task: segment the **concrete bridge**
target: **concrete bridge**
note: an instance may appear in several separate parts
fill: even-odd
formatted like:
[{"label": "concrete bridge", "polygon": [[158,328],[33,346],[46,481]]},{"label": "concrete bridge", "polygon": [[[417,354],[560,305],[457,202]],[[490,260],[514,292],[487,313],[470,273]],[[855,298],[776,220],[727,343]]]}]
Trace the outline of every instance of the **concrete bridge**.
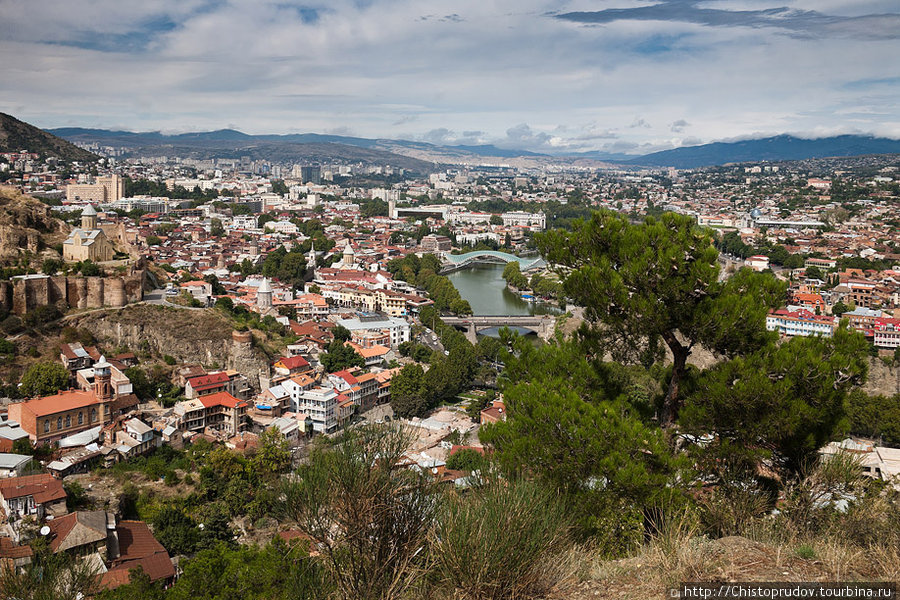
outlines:
[{"label": "concrete bridge", "polygon": [[443,316],[442,320],[447,324],[466,330],[466,336],[472,343],[476,343],[478,333],[493,327],[519,327],[531,330],[543,339],[547,339],[554,334],[556,318],[552,315],[520,315],[516,316],[502,315],[483,315],[481,316],[455,317]]},{"label": "concrete bridge", "polygon": [[521,272],[546,266],[546,262],[540,256],[532,257],[520,257],[503,252],[497,251],[484,250],[480,251],[475,251],[463,254],[444,254],[444,263],[441,269],[441,273],[445,273],[466,267],[472,264],[479,263],[506,264],[515,261],[519,263]]}]

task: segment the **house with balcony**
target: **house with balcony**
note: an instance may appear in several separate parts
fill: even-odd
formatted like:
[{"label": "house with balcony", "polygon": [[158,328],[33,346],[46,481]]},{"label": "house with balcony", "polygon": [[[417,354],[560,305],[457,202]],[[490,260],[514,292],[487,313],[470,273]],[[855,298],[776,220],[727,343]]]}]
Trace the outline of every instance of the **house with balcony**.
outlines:
[{"label": "house with balcony", "polygon": [[41,521],[46,515],[59,516],[66,513],[66,494],[61,481],[48,474],[39,474],[8,478],[0,480],[0,507],[10,520],[15,517],[20,518],[29,515],[34,515]]},{"label": "house with balcony", "polygon": [[247,429],[247,422],[246,418],[248,403],[237,398],[226,392],[216,392],[199,398],[177,403],[174,408],[175,414],[179,417],[180,429],[184,432],[216,432],[231,436]]},{"label": "house with balcony", "polygon": [[332,433],[338,429],[338,393],[331,387],[316,386],[301,392],[298,399],[298,406],[294,412],[299,412],[309,416],[313,424],[313,430],[318,433]]}]

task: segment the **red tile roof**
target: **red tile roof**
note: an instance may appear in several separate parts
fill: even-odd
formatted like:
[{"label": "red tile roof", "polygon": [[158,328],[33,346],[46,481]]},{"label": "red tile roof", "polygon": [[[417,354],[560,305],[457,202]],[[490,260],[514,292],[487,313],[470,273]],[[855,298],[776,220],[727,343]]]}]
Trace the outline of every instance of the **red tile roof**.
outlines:
[{"label": "red tile roof", "polygon": [[119,546],[119,557],[114,560],[109,571],[102,576],[100,584],[110,589],[129,583],[129,570],[140,566],[152,581],[171,579],[175,574],[172,562],[166,550],[155,538],[146,523],[139,521],[130,521],[126,520],[120,522],[116,529]]},{"label": "red tile roof", "polygon": [[224,372],[189,378],[187,381],[195,391],[203,391],[205,390],[224,386],[229,380],[228,375]]},{"label": "red tile roof", "polygon": [[10,537],[0,537],[0,559],[12,559],[25,558],[33,556],[33,551],[29,545],[15,545]]},{"label": "red tile roof", "polygon": [[291,370],[309,366],[309,362],[301,356],[292,356],[294,357],[282,358],[276,364],[280,363],[285,369]]},{"label": "red tile roof", "polygon": [[336,371],[332,374],[342,379],[352,386],[358,383],[356,378],[347,370]]},{"label": "red tile roof", "polygon": [[229,394],[228,392],[219,392],[200,397],[198,400],[207,408],[215,406],[225,406],[229,408],[234,408],[245,403]]}]

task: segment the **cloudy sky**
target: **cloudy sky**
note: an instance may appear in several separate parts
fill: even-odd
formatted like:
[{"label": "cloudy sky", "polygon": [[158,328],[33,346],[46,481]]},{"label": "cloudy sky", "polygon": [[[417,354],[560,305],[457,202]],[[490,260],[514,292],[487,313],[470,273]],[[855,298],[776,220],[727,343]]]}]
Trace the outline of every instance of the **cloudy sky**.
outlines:
[{"label": "cloudy sky", "polygon": [[0,110],[45,128],[71,126],[183,132],[231,127],[250,133],[331,133],[461,144],[487,143],[547,152],[600,150],[634,153],[711,141],[785,133],[813,136],[855,132],[900,137],[900,0],[477,0],[144,0],[0,0]]}]

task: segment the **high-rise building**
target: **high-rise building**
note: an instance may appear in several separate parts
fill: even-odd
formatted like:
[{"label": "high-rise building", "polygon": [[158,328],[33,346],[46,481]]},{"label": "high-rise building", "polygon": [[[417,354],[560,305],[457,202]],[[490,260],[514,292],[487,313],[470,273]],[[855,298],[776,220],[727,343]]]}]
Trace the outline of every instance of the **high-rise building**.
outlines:
[{"label": "high-rise building", "polygon": [[300,170],[301,180],[305,183],[321,184],[321,166],[302,166]]}]

